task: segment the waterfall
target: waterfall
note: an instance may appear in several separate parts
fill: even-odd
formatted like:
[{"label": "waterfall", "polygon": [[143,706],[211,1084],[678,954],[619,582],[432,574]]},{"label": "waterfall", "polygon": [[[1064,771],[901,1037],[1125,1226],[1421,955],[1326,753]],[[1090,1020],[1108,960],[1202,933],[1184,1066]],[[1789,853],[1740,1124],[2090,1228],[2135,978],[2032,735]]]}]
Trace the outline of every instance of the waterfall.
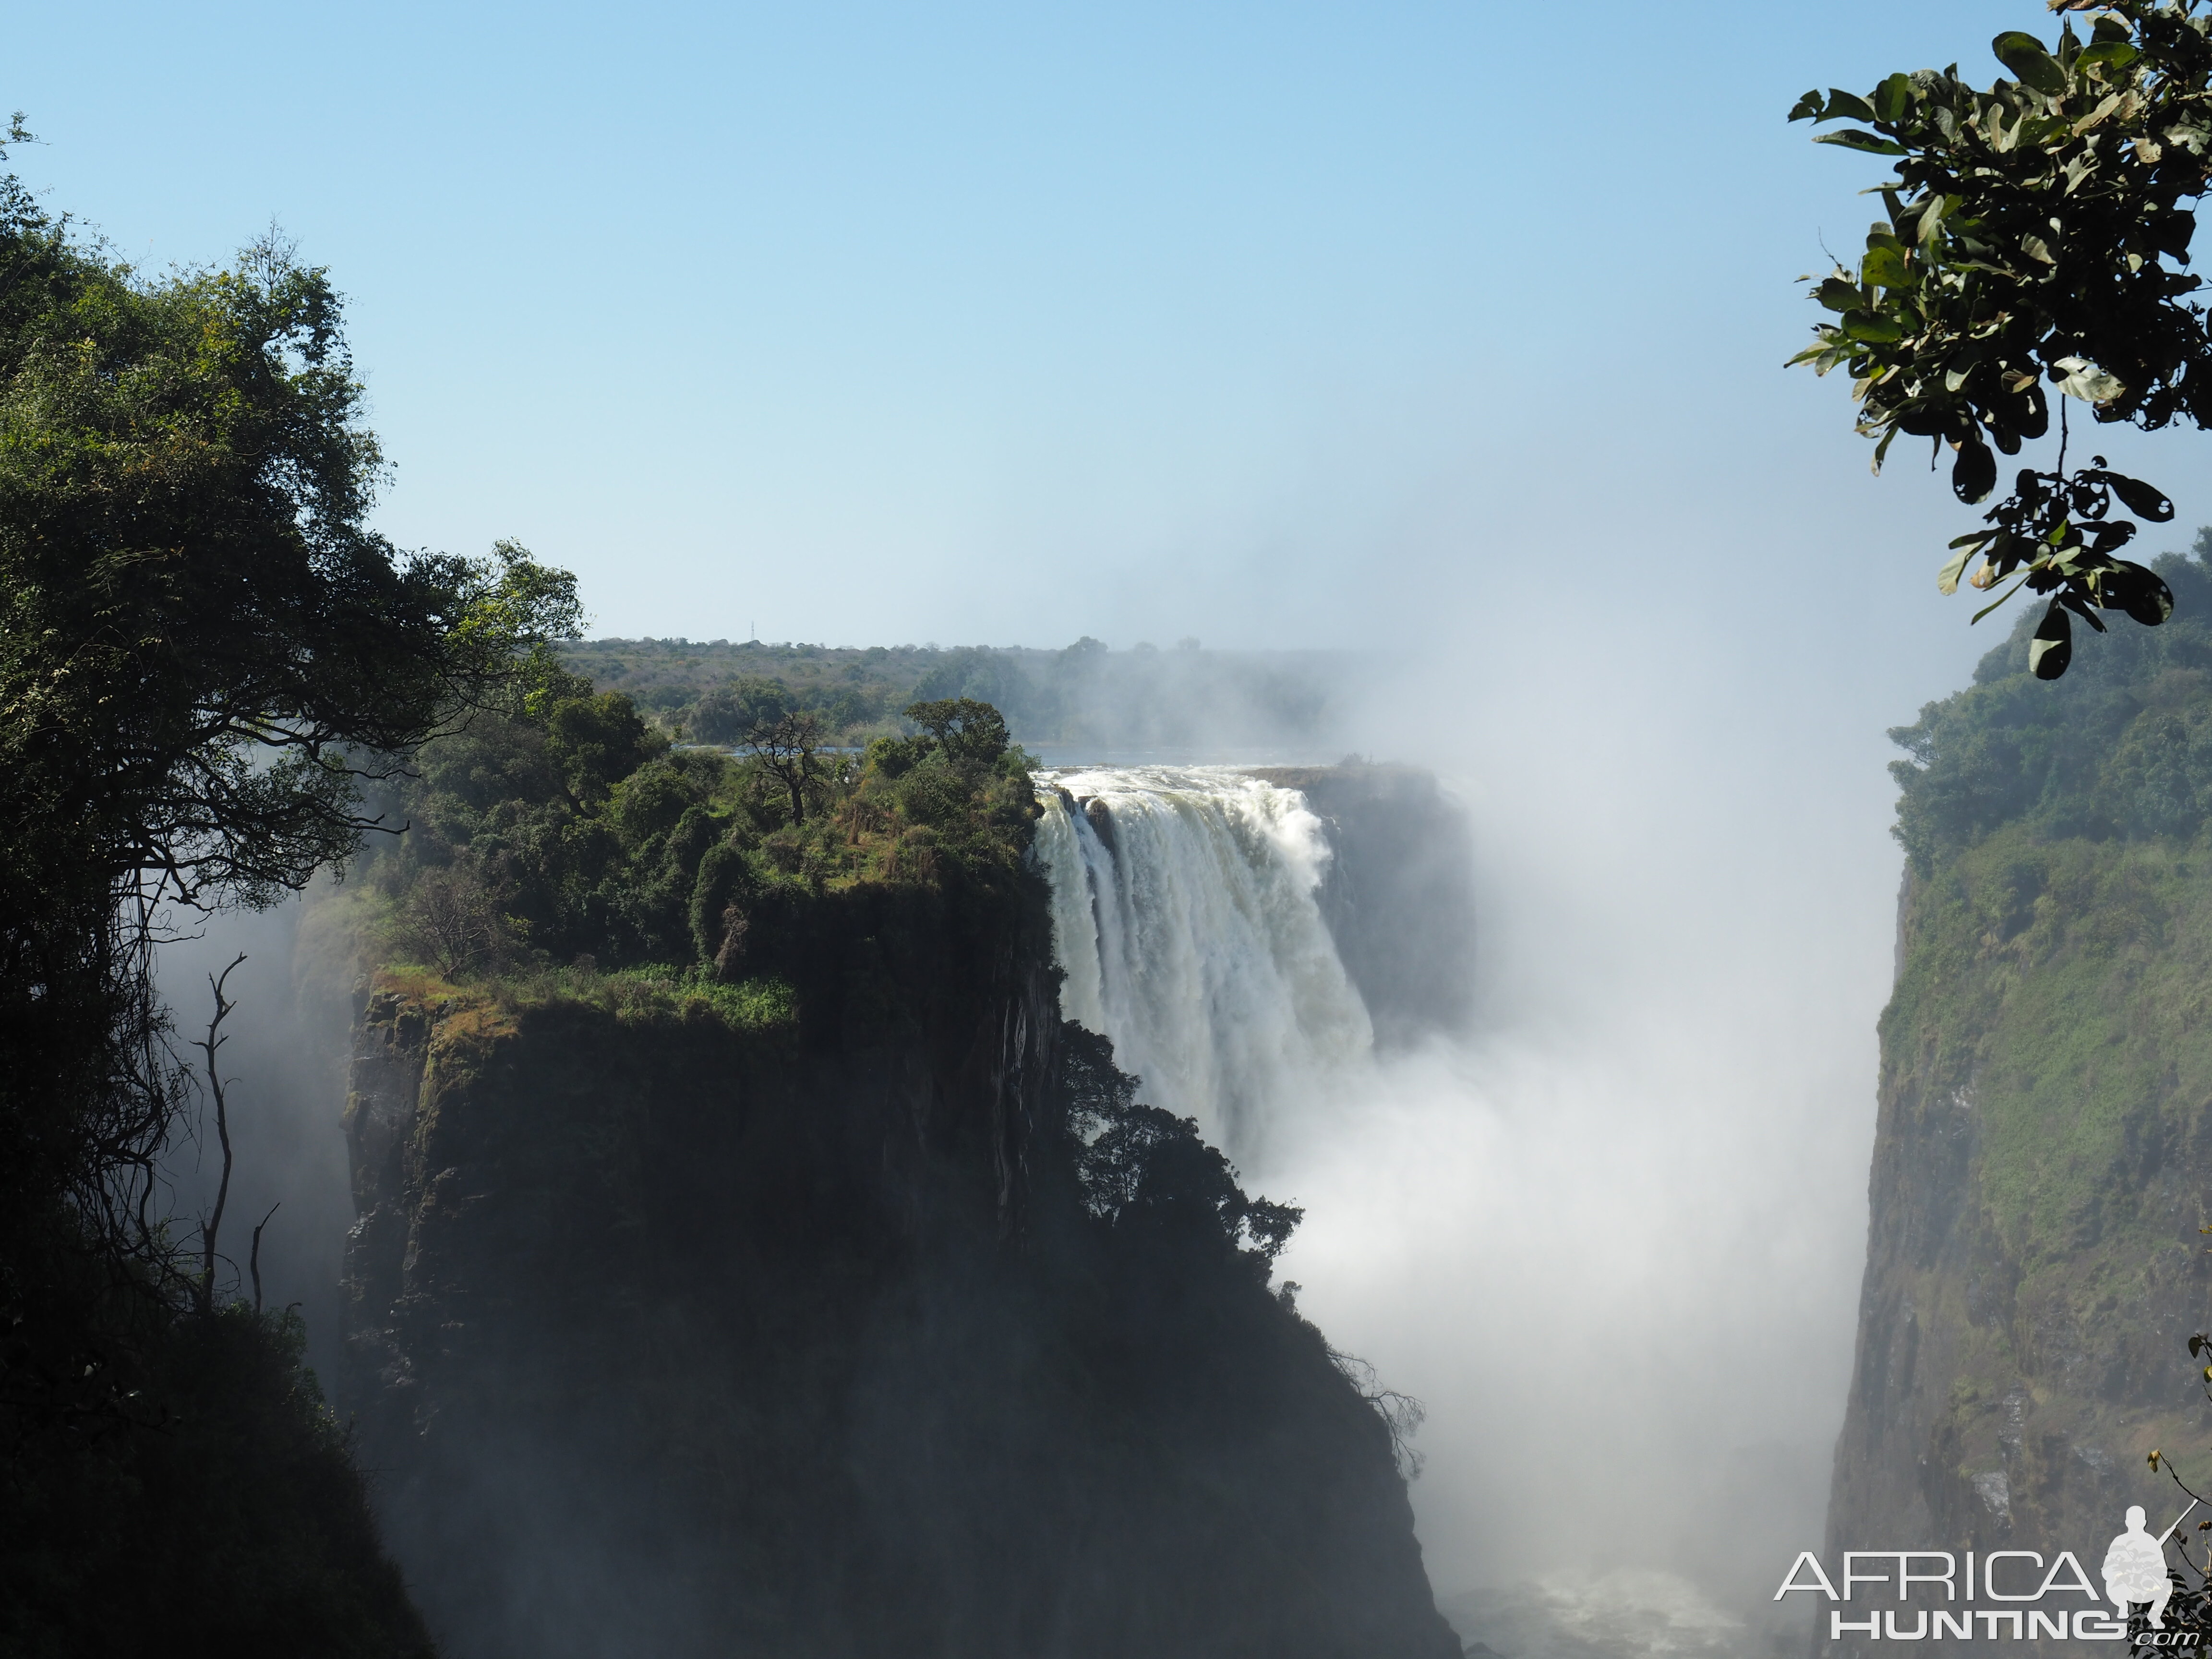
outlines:
[{"label": "waterfall", "polygon": [[1271,1112],[1312,1093],[1336,1072],[1366,1057],[1373,1042],[1368,1013],[1341,963],[1316,896],[1331,854],[1322,824],[1300,794],[1226,768],[1131,767],[1041,772],[1037,853],[1051,883],[1054,950],[1063,973],[1062,1015],[1112,1039],[1120,1066],[1144,1079],[1143,1099],[1195,1120],[1209,1140],[1240,1156],[1257,1147]]}]

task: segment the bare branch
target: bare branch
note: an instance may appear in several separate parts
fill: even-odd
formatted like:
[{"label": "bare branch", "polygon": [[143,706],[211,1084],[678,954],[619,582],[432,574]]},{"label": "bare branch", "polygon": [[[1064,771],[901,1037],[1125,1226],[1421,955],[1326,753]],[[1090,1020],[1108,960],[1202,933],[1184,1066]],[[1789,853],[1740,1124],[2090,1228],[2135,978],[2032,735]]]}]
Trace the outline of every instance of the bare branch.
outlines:
[{"label": "bare branch", "polygon": [[253,1291],[253,1304],[257,1316],[263,1310],[263,1292],[258,1261],[258,1255],[263,1231],[281,1206],[281,1200],[271,1207],[252,1231],[250,1255],[250,1269]]},{"label": "bare branch", "polygon": [[215,1006],[205,1037],[194,1045],[203,1053],[209,1086],[213,1100],[223,1164],[212,1216],[202,1221],[202,1271],[198,1291],[202,1313],[212,1314],[217,1242],[233,1168],[233,1152],[228,1128],[226,1092],[216,1055],[228,1037],[220,1032],[222,1024],[236,1005],[227,998],[225,989],[229,975],[247,958],[242,951],[219,975],[209,975]]}]

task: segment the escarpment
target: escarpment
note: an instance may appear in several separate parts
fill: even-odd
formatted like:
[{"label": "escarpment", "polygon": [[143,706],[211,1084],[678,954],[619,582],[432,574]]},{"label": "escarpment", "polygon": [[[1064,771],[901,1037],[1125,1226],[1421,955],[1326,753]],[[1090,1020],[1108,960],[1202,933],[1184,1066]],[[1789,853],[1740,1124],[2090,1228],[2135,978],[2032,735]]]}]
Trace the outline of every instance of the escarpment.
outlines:
[{"label": "escarpment", "polygon": [[1911,856],[1901,903],[1899,982],[1883,1019],[1878,1128],[1855,1374],[1836,1461],[1827,1540],[1831,1562],[1844,1549],[2073,1551],[2094,1574],[2129,1504],[2144,1504],[2157,1533],[2187,1502],[2148,1456],[2160,1450],[2198,1485],[2212,1470],[2202,1449],[2211,1419],[2185,1342],[2212,1315],[2212,580],[2201,560],[2160,564],[2185,605],[2168,628],[2122,639],[2051,687],[2026,675],[2024,634],[1984,661],[1974,685],[1902,731],[1900,833]]},{"label": "escarpment", "polygon": [[925,883],[869,880],[752,895],[744,977],[580,966],[469,984],[396,969],[370,983],[357,1021],[348,1124],[360,1218],[349,1253],[347,1364],[340,1390],[410,1584],[456,1659],[601,1654],[1065,1656],[1450,1656],[1457,1647],[1434,1609],[1387,1427],[1334,1363],[1321,1334],[1268,1291],[1267,1260],[1292,1214],[1243,1197],[1217,1153],[1134,1098],[1098,1039],[1058,1023],[1042,884],[1028,876],[988,904]]}]

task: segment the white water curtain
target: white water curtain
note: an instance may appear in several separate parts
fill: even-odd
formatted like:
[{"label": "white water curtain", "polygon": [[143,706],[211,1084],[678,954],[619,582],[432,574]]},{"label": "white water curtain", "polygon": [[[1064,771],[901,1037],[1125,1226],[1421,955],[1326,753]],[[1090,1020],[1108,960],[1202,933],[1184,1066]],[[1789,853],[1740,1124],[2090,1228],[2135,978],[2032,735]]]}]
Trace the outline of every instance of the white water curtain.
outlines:
[{"label": "white water curtain", "polygon": [[[1036,780],[1045,811],[1036,845],[1052,884],[1055,951],[1064,972],[1062,1015],[1112,1039],[1121,1068],[1142,1077],[1141,1099],[1198,1121],[1207,1139],[1239,1157],[1255,1152],[1272,1115],[1325,1085],[1333,1073],[1368,1055],[1373,1041],[1367,1012],[1345,972],[1316,899],[1330,854],[1322,824],[1299,794],[1227,769],[1140,767],[1044,772]],[[1113,844],[1109,847],[1083,808],[1103,802]]]}]

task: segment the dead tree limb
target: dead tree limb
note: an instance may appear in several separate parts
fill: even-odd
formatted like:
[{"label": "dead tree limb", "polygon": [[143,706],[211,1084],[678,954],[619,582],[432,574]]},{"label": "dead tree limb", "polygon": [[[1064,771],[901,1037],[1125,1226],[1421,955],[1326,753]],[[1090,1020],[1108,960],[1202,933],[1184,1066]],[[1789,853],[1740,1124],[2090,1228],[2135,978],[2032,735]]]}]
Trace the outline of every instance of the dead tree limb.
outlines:
[{"label": "dead tree limb", "polygon": [[228,1129],[226,1095],[217,1061],[217,1051],[228,1038],[219,1029],[236,1005],[226,998],[225,988],[228,976],[247,957],[242,951],[218,975],[209,975],[216,1006],[204,1038],[194,1045],[203,1052],[210,1089],[215,1104],[216,1126],[222,1157],[222,1173],[212,1215],[202,1220],[202,1272],[198,1294],[202,1313],[212,1315],[217,1240],[226,1204],[233,1164],[233,1152]]},{"label": "dead tree limb", "polygon": [[263,1311],[263,1292],[258,1265],[258,1252],[263,1231],[281,1205],[281,1201],[274,1204],[260,1223],[252,1230],[250,1255],[250,1270],[253,1289],[254,1308],[257,1316]]}]

